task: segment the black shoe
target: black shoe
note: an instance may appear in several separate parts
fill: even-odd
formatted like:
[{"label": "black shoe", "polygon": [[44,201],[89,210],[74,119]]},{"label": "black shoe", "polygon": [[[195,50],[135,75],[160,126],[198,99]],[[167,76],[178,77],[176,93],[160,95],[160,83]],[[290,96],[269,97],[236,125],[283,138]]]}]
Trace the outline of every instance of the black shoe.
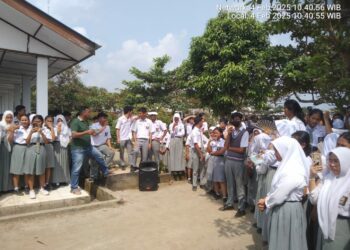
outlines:
[{"label": "black shoe", "polygon": [[214,195],[213,195],[215,200],[219,200],[221,197],[221,195],[220,194],[214,193]]},{"label": "black shoe", "polygon": [[233,205],[226,205],[226,204],[218,210],[221,210],[219,211],[233,210],[234,210],[234,209]]},{"label": "black shoe", "polygon": [[225,205],[227,201],[227,197],[223,197],[223,202]]},{"label": "black shoe", "polygon": [[206,187],[204,185],[200,185],[200,188],[203,189]]},{"label": "black shoe", "polygon": [[235,215],[234,217],[237,218],[241,217],[247,214],[246,213],[244,210],[238,210],[238,211]]},{"label": "black shoe", "polygon": [[45,190],[50,191],[52,190],[51,184],[46,184],[44,187]]},{"label": "black shoe", "polygon": [[192,191],[197,191],[197,186],[193,186],[192,189]]},{"label": "black shoe", "polygon": [[19,196],[23,196],[24,195],[22,191],[21,193],[21,191],[17,189],[17,191],[15,188],[14,193],[15,195]]}]

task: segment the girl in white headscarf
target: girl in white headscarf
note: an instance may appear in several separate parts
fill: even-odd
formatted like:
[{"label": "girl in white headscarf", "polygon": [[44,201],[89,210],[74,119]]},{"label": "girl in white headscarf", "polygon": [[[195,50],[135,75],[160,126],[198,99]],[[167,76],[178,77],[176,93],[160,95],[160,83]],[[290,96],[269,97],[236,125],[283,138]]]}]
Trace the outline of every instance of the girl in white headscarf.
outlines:
[{"label": "girl in white headscarf", "polygon": [[71,131],[67,124],[65,117],[62,115],[58,115],[54,118],[54,122],[55,132],[56,138],[53,144],[54,148],[55,167],[52,174],[52,183],[55,183],[57,187],[61,184],[66,184],[70,183],[70,173],[69,166],[68,149],[68,145],[70,141],[71,135]]},{"label": "girl in white headscarf", "polygon": [[[251,161],[255,164],[255,168],[257,173],[257,191],[255,200],[257,201],[262,198],[266,197],[267,193],[266,182],[266,175],[268,170],[268,166],[263,161],[261,155],[267,150],[269,145],[272,140],[270,136],[264,133],[261,133],[253,138],[252,144],[250,148],[251,151],[249,156]],[[257,230],[259,233],[262,232],[263,227],[266,220],[265,216],[265,212],[258,211],[260,210],[255,208],[255,212],[254,216],[256,220],[257,226]]]},{"label": "girl in white headscarf", "polygon": [[180,114],[176,113],[175,113],[173,117],[173,121],[169,126],[169,130],[171,138],[170,137],[169,152],[170,159],[168,168],[169,170],[172,174],[175,179],[181,178],[180,173],[185,171],[184,156],[183,151],[183,138],[185,134],[185,128],[183,123],[182,123]]},{"label": "girl in white headscarf", "polygon": [[[311,191],[310,198],[311,202],[317,205],[318,219],[320,227],[322,231],[322,237],[319,237],[318,242],[318,249],[326,250],[343,249],[350,249],[350,148],[339,147],[332,150],[327,157],[328,165],[328,169],[321,183],[318,184],[316,188]],[[309,180],[315,184],[315,175]],[[310,189],[313,187],[310,183]]]},{"label": "girl in white headscarf", "polygon": [[0,123],[0,192],[12,190],[12,184],[10,172],[11,152],[11,146],[8,139],[10,130],[16,129],[15,128],[13,121],[14,117],[13,112],[8,110],[4,112],[2,119]]},{"label": "girl in white headscarf", "polygon": [[307,249],[306,234],[306,220],[301,201],[304,194],[304,188],[308,185],[310,168],[309,163],[302,148],[297,140],[289,137],[280,137],[272,142],[275,151],[276,157],[280,164],[272,180],[271,189],[266,198],[259,200],[259,209],[263,210],[266,208],[270,210],[269,217],[269,250],[275,250],[284,249],[282,250],[295,249],[302,250]]}]

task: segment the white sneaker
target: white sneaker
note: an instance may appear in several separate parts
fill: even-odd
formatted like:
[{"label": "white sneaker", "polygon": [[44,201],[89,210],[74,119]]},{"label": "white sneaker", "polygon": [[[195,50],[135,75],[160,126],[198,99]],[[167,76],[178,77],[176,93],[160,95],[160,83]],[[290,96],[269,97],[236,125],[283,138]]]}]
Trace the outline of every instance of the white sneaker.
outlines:
[{"label": "white sneaker", "polygon": [[46,195],[49,195],[49,192],[43,188],[40,188],[40,194],[48,196]]},{"label": "white sneaker", "polygon": [[29,193],[30,200],[31,199],[35,199],[36,197],[35,191],[34,190],[30,190]]}]

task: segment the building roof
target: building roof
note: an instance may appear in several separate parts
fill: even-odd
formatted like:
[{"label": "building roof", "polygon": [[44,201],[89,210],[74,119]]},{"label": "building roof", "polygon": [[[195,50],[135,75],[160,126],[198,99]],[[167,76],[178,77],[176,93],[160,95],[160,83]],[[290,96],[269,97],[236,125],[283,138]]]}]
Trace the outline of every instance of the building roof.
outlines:
[{"label": "building roof", "polygon": [[44,56],[49,58],[49,77],[52,77],[95,54],[95,51],[101,46],[90,40],[34,6],[23,0],[0,0],[0,83],[14,84],[22,82],[22,78],[28,78],[33,81],[36,77],[36,61],[37,56]]}]

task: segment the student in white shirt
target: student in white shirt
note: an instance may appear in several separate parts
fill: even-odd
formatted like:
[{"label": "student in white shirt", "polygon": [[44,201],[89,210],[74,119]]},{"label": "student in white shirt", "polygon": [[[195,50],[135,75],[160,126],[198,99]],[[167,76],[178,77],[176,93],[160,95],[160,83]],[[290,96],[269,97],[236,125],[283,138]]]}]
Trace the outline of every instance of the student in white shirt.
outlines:
[{"label": "student in white shirt", "polygon": [[13,129],[9,130],[10,132],[9,138],[9,142],[13,144],[11,157],[11,161],[10,172],[13,176],[13,182],[14,190],[17,195],[23,195],[19,190],[20,186],[19,185],[19,178],[24,174],[23,169],[25,156],[27,147],[26,138],[30,130],[29,125],[29,117],[23,114],[20,118],[20,122],[18,126]]},{"label": "student in white shirt", "polygon": [[44,145],[49,143],[49,141],[46,137],[46,133],[44,133],[43,126],[44,120],[41,115],[36,115],[33,117],[31,130],[30,130],[26,139],[26,142],[28,146],[25,157],[24,174],[29,176],[27,178],[29,188],[30,190],[29,195],[31,199],[35,199],[36,197],[34,190],[34,176],[39,176],[40,194],[49,195],[48,191],[44,189],[45,183],[45,179],[46,157],[46,150]]},{"label": "student in white shirt", "polygon": [[217,199],[222,198],[225,204],[227,197],[227,191],[225,174],[224,161],[224,155],[226,150],[225,145],[225,141],[223,137],[223,132],[222,128],[216,127],[213,131],[213,138],[210,139],[208,143],[207,151],[210,155],[213,166],[212,179],[211,179],[214,183],[215,198]]},{"label": "student in white shirt", "polygon": [[180,115],[176,112],[173,117],[173,121],[169,126],[169,131],[171,136],[169,148],[170,161],[169,164],[169,170],[172,174],[175,179],[181,178],[182,171],[183,173],[185,169],[183,162],[184,157],[183,152],[183,140],[185,133],[185,128],[183,123],[182,123]]},{"label": "student in white shirt", "polygon": [[97,116],[98,122],[92,124],[90,128],[94,130],[95,131],[93,135],[91,137],[91,145],[94,147],[104,155],[105,161],[107,166],[111,167],[113,165],[113,161],[115,153],[111,143],[111,136],[110,127],[108,124],[108,119],[107,121],[108,116],[105,112],[100,112]]},{"label": "student in white shirt", "polygon": [[328,169],[323,179],[320,183],[316,183],[315,177],[317,176],[317,172],[313,171],[310,180],[310,199],[313,204],[317,204],[318,220],[320,228],[322,232],[322,237],[318,237],[318,240],[317,244],[320,249],[348,249],[350,242],[350,180],[350,148],[339,147],[332,150],[327,157],[327,161]]},{"label": "student in white shirt", "polygon": [[[310,167],[310,163],[307,159],[303,150],[298,141],[292,138],[283,136],[273,141],[272,142],[277,160],[281,162],[272,180],[271,189],[266,198],[259,200],[258,205],[260,210],[270,209],[269,218],[269,249],[274,249],[295,250],[293,249],[307,250],[306,231],[306,220],[304,210],[301,202],[304,195],[304,190],[307,186],[309,181]],[[286,223],[281,223],[282,220]]]},{"label": "student in white shirt", "polygon": [[286,100],[284,104],[284,112],[288,119],[291,121],[293,130],[292,129],[291,134],[297,131],[303,130],[301,131],[306,131],[305,120],[305,116],[302,110],[302,109],[297,101],[290,99],[288,100]]},{"label": "student in white shirt", "polygon": [[13,122],[14,117],[13,112],[8,110],[4,112],[2,119],[0,122],[0,192],[12,190],[12,184],[10,172],[11,149],[11,145],[8,140],[9,134],[10,131],[16,127],[13,126],[16,126]]},{"label": "student in white shirt", "polygon": [[154,159],[157,163],[159,169],[160,157],[160,153],[159,155],[160,149],[160,143],[164,138],[167,132],[167,130],[166,126],[162,121],[157,119],[158,112],[149,112],[148,114],[152,123],[152,146],[150,151],[149,152],[149,159],[151,160],[154,155]]},{"label": "student in white shirt", "polygon": [[68,145],[71,139],[71,131],[68,125],[64,116],[60,114],[56,116],[54,120],[56,140],[54,142],[54,149],[55,161],[56,165],[53,170],[52,177],[52,182],[56,184],[56,187],[62,184],[67,185],[70,181],[70,168],[68,152]]},{"label": "student in white shirt", "polygon": [[147,109],[143,107],[139,109],[139,118],[133,123],[132,132],[132,133],[134,148],[136,152],[134,159],[133,166],[136,167],[136,163],[139,152],[141,152],[141,161],[147,161],[148,157],[148,152],[151,148],[152,132],[152,122],[151,120],[147,118]]},{"label": "student in white shirt", "polygon": [[235,187],[238,198],[238,210],[234,217],[240,217],[245,215],[246,199],[245,189],[244,184],[244,177],[245,169],[244,163],[246,150],[248,146],[249,138],[249,134],[243,125],[243,114],[236,111],[231,114],[231,122],[234,127],[234,129],[231,128],[228,132],[227,138],[225,142],[226,144],[225,146],[227,150],[225,157],[225,173],[227,182],[228,198],[224,206],[219,209],[223,211],[228,210],[233,210],[234,196]]},{"label": "student in white shirt", "polygon": [[[332,129],[330,125],[329,119],[324,119],[323,113],[321,110],[317,109],[312,109],[309,114],[308,116],[308,120],[306,128],[310,136],[310,140],[312,147],[312,151],[317,151],[318,144],[322,141],[323,141],[326,135],[332,132]],[[326,126],[322,125],[321,126],[321,122],[324,122]]]},{"label": "student in white shirt", "polygon": [[129,106],[125,106],[123,110],[124,114],[120,117],[118,119],[116,125],[116,130],[117,142],[120,146],[120,164],[123,170],[125,169],[126,162],[124,156],[124,152],[126,148],[128,155],[128,164],[132,165],[131,166],[131,169],[134,169],[134,160],[135,154],[134,156],[132,141],[131,142],[132,137],[132,133],[131,131],[134,120],[133,117],[133,107]]},{"label": "student in white shirt", "polygon": [[193,191],[197,191],[197,184],[198,178],[202,170],[203,166],[205,162],[205,151],[202,134],[203,119],[201,116],[197,116],[194,121],[194,127],[191,133],[190,137],[191,137],[190,141],[191,145],[192,167],[192,189]]},{"label": "student in white shirt", "polygon": [[47,139],[48,139],[49,143],[45,144],[46,156],[46,163],[47,165],[45,171],[45,189],[49,191],[52,187],[49,185],[51,178],[51,174],[53,170],[51,170],[55,168],[55,160],[54,153],[53,142],[56,139],[54,127],[54,120],[52,116],[49,115],[45,117],[45,123],[43,127],[43,132],[44,132]]}]

